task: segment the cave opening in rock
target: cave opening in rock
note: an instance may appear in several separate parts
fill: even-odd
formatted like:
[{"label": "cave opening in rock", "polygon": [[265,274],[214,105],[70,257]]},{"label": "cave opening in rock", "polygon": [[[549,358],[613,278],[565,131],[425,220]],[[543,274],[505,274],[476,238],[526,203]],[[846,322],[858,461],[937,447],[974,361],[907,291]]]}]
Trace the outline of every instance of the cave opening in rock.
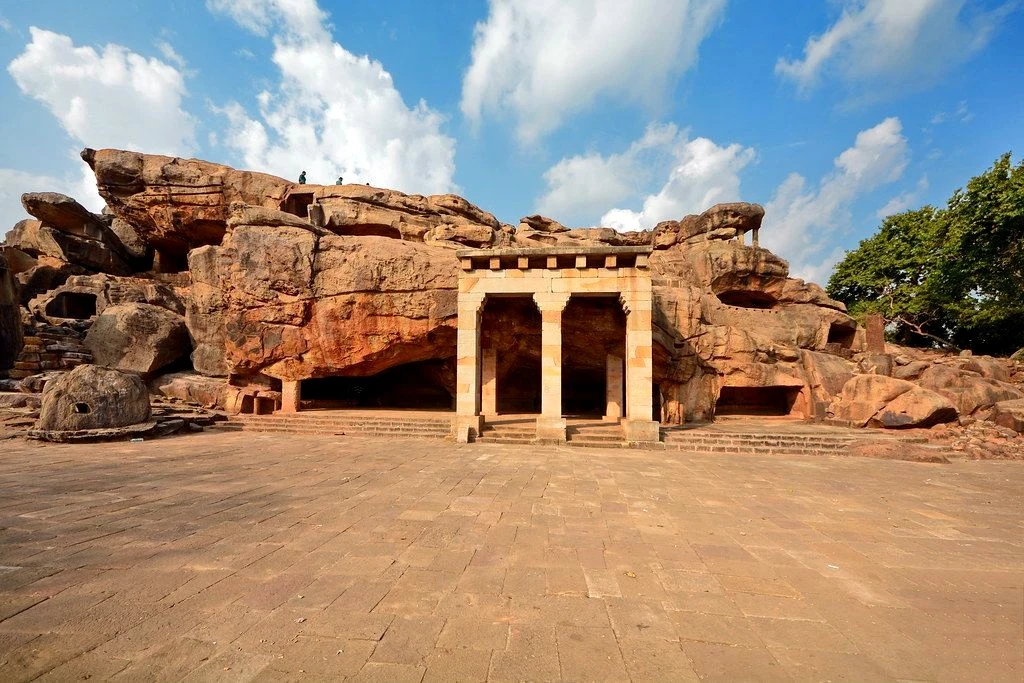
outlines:
[{"label": "cave opening in rock", "polygon": [[308,218],[308,208],[314,201],[314,194],[311,190],[310,192],[292,192],[282,201],[281,206],[282,211],[296,216],[305,220]]},{"label": "cave opening in rock", "polygon": [[178,249],[164,247],[154,249],[153,262],[152,268],[154,272],[161,273],[181,273],[189,270],[187,251],[182,251]]},{"label": "cave opening in rock", "polygon": [[66,291],[59,293],[45,305],[46,315],[54,317],[69,319],[85,320],[96,315],[97,311],[97,297],[94,293],[80,292],[70,292]]},{"label": "cave opening in rock", "polygon": [[[608,357],[620,359],[624,358],[626,317],[617,296],[587,296],[573,295],[563,312],[562,381],[563,415],[592,417],[605,415],[608,401],[607,389]],[[624,382],[620,382],[619,406],[624,405]]]},{"label": "cave opening in rock", "polygon": [[301,382],[302,409],[342,409],[346,408],[387,409],[454,410],[454,358],[419,361],[399,365],[369,376],[335,376],[307,379]]},{"label": "cave opening in rock", "polygon": [[842,325],[834,322],[830,324],[827,340],[828,344],[838,344],[841,348],[848,349],[852,348],[855,339],[856,331],[856,327]]},{"label": "cave opening in rock", "polygon": [[783,386],[731,387],[722,387],[715,409],[715,414],[719,416],[731,415],[762,416],[786,416],[791,415],[800,392],[800,387]]},{"label": "cave opening in rock", "polygon": [[758,309],[772,309],[777,305],[777,301],[774,296],[765,292],[756,290],[729,290],[718,293],[717,296],[722,303],[726,305],[743,308]]},{"label": "cave opening in rock", "polygon": [[[493,365],[485,364],[483,382],[494,381],[496,413],[501,414],[535,414],[541,411],[541,315],[531,296],[488,296],[483,310],[481,324],[481,348],[484,359],[492,358]],[[493,372],[493,377],[487,376]]]}]

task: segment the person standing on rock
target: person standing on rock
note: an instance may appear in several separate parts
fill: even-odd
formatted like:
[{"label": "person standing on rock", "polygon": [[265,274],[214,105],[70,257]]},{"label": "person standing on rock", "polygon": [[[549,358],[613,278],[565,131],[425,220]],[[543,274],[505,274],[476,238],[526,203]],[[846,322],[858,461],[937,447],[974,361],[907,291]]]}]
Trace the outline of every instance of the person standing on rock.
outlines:
[{"label": "person standing on rock", "polygon": [[306,171],[302,171],[300,174],[298,181],[299,184],[306,184]]},{"label": "person standing on rock", "polygon": [[342,176],[339,176],[336,182],[336,185],[344,185]]}]

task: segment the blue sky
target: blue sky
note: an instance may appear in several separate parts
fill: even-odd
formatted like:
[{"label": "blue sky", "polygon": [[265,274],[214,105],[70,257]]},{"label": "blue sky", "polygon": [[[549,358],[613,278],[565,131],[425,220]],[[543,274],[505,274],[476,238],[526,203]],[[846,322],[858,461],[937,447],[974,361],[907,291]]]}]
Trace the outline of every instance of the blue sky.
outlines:
[{"label": "blue sky", "polygon": [[501,0],[369,3],[292,0],[63,1],[30,3],[0,0],[0,110],[4,111],[0,169],[0,231],[24,217],[18,199],[23,191],[54,189],[71,194],[95,209],[100,206],[76,153],[83,147],[117,147],[199,158],[294,178],[305,168],[311,182],[332,183],[337,176],[414,193],[456,192],[508,222],[539,211],[570,225],[605,225],[632,230],[698,212],[719,201],[751,200],[767,206],[762,242],[790,261],[795,274],[823,282],[844,251],[875,230],[885,213],[939,202],[1007,150],[1019,157],[1024,139],[1024,8],[1019,0],[777,0],[771,3],[735,0]]}]

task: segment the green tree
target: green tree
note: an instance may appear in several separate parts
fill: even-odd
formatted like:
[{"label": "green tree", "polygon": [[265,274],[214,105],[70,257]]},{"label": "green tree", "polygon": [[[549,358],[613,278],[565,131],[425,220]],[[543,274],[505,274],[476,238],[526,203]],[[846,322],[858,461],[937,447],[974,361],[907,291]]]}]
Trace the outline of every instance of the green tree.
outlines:
[{"label": "green tree", "polygon": [[1024,346],[1024,161],[1014,167],[1007,152],[984,173],[970,180],[965,189],[956,190],[944,209],[927,207],[887,217],[876,234],[865,240],[838,265],[826,288],[832,297],[845,302],[854,316],[876,311],[885,316],[895,342],[913,345],[942,345],[954,348],[970,348],[984,353],[1008,354]]}]

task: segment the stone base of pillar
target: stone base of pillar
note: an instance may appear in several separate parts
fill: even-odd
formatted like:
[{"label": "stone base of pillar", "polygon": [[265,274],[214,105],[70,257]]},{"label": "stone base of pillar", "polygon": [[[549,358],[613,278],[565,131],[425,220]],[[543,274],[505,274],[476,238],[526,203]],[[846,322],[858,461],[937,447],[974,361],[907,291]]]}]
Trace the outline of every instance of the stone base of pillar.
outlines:
[{"label": "stone base of pillar", "polygon": [[538,441],[545,442],[553,442],[562,443],[566,442],[566,420],[563,418],[555,418],[539,416],[536,422],[537,427],[536,437]]},{"label": "stone base of pillar", "polygon": [[652,420],[633,420],[627,419],[622,421],[624,437],[627,442],[660,442],[660,424]]},{"label": "stone base of pillar", "polygon": [[298,381],[283,381],[282,384],[280,413],[297,413],[300,409],[301,386]]},{"label": "stone base of pillar", "polygon": [[484,420],[483,416],[478,415],[474,416],[466,415],[457,415],[453,421],[453,426],[455,438],[458,443],[468,443],[472,437],[479,436],[482,430]]},{"label": "stone base of pillar", "polygon": [[617,415],[606,415],[602,417],[603,421],[612,423],[616,423],[621,420],[621,416]]}]

